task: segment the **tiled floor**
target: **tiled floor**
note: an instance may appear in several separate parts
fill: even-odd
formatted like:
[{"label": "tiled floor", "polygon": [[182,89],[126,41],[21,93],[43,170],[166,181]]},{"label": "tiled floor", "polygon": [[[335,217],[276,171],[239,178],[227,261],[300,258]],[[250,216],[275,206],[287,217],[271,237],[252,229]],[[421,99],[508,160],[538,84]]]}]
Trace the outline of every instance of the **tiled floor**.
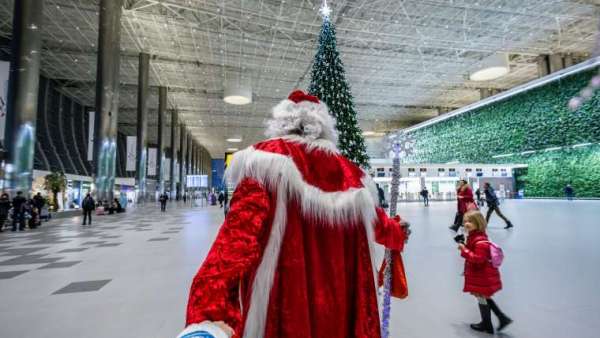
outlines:
[{"label": "tiled floor", "polygon": [[[124,215],[95,217],[93,226],[80,227],[80,219],[55,220],[34,231],[0,234],[0,337],[20,338],[41,337],[127,338],[131,337],[160,338],[174,337],[182,327],[190,281],[210,247],[222,218],[222,210],[217,208],[171,207],[164,215],[153,205],[130,210]],[[493,240],[504,248],[506,257],[502,270],[505,287],[495,299],[516,322],[501,336],[520,338],[597,337],[599,332],[600,294],[597,284],[600,279],[600,219],[600,201],[506,201],[501,207],[517,226],[514,230],[506,231],[497,217],[493,219],[489,232]],[[470,331],[467,324],[478,319],[477,305],[472,297],[462,293],[462,262],[447,226],[453,218],[454,203],[434,202],[427,208],[417,204],[400,205],[401,215],[412,222],[413,234],[404,254],[410,289],[409,299],[393,302],[391,337],[431,338],[486,337]]]}]

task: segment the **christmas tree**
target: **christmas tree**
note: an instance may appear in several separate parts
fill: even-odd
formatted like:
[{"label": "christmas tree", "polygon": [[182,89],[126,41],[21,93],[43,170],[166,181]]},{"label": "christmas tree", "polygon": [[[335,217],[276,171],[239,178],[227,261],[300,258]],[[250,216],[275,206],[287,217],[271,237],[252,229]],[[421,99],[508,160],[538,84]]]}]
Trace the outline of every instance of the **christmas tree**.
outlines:
[{"label": "christmas tree", "polygon": [[345,78],[345,71],[336,46],[335,28],[329,17],[329,9],[325,3],[321,11],[323,15],[323,22],[319,39],[319,46],[313,63],[311,84],[308,89],[309,93],[316,96],[328,106],[331,113],[336,120],[336,128],[338,132],[338,146],[344,156],[363,168],[369,168],[369,159],[361,129],[358,125],[357,116],[349,86]]}]

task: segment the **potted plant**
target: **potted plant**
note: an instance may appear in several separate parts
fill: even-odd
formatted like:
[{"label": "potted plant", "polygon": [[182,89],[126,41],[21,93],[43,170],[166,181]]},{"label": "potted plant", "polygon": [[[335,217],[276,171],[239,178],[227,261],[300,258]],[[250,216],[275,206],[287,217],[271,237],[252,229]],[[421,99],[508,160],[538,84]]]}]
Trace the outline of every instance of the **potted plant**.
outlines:
[{"label": "potted plant", "polygon": [[52,172],[45,176],[44,188],[52,193],[53,199],[53,204],[54,210],[58,210],[59,206],[58,201],[58,193],[65,190],[67,186],[67,180],[65,174],[61,172]]}]

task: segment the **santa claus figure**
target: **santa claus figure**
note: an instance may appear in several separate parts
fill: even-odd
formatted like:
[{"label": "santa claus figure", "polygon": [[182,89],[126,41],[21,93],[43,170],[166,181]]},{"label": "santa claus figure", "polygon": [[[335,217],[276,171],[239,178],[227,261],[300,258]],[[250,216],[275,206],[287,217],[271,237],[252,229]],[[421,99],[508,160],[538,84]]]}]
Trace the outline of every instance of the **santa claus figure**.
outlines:
[{"label": "santa claus figure", "polygon": [[378,205],[377,191],[368,174],[341,155],[336,147],[335,123],[325,104],[301,91],[296,91],[275,107],[267,132],[268,139],[235,154],[226,174],[227,182],[236,186],[227,216],[209,253],[192,282],[187,313],[187,327],[178,337],[215,337],[274,338],[289,337],[318,338],[380,338],[377,286],[377,273],[374,250],[376,242],[398,253],[403,249],[407,234],[397,219],[390,219]]}]

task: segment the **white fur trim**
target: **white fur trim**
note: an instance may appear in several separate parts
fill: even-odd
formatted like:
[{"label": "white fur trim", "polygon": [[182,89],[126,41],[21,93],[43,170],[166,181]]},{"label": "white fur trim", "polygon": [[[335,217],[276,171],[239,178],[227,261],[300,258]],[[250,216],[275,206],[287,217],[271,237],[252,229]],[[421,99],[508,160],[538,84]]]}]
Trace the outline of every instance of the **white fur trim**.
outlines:
[{"label": "white fur trim", "polygon": [[306,183],[292,159],[284,155],[258,150],[250,147],[235,154],[225,174],[227,181],[235,186],[244,178],[252,178],[263,184],[269,191],[283,191],[288,199],[294,198],[301,203],[302,210],[305,215],[313,217],[330,224],[350,224],[363,219],[363,213],[370,219],[374,219],[376,215],[375,211],[376,203],[369,188],[352,188],[345,191],[335,192],[326,192],[315,186]]},{"label": "white fur trim", "polygon": [[337,192],[327,192],[305,182],[300,172],[291,158],[284,155],[257,150],[253,146],[235,154],[225,174],[229,183],[236,185],[244,178],[252,178],[264,185],[268,190],[277,192],[276,210],[269,239],[256,273],[253,283],[250,303],[244,333],[244,338],[262,337],[264,333],[270,294],[284,236],[287,222],[287,205],[289,200],[294,199],[300,203],[302,213],[307,216],[314,217],[330,225],[336,224],[351,225],[358,221],[362,223],[365,228],[371,254],[375,291],[377,287],[377,266],[375,261],[374,240],[374,225],[377,219],[376,209],[376,188],[374,196],[372,181],[368,175],[364,174],[362,180],[364,187]]},{"label": "white fur trim", "polygon": [[363,170],[363,176],[361,180],[363,186],[367,188],[371,194],[376,206],[379,206],[379,194],[375,183],[371,177],[366,170]]},{"label": "white fur trim", "polygon": [[180,338],[184,336],[193,332],[200,331],[205,331],[212,335],[216,338],[230,338],[231,336],[213,322],[205,321],[199,324],[192,324],[186,327],[176,338]]},{"label": "white fur trim", "polygon": [[295,134],[312,140],[321,139],[326,139],[337,144],[337,133],[335,127],[335,119],[330,115],[326,104],[322,102],[318,103],[307,101],[296,103],[286,98],[273,108],[273,118],[267,123],[268,127],[266,133],[267,137],[277,137]]},{"label": "white fur trim", "polygon": [[263,337],[265,330],[266,320],[270,295],[278,262],[281,247],[286,227],[287,203],[287,199],[284,191],[278,191],[277,195],[276,210],[268,242],[264,252],[261,262],[258,267],[252,287],[251,300],[249,305],[247,318],[243,338],[252,338]]}]

